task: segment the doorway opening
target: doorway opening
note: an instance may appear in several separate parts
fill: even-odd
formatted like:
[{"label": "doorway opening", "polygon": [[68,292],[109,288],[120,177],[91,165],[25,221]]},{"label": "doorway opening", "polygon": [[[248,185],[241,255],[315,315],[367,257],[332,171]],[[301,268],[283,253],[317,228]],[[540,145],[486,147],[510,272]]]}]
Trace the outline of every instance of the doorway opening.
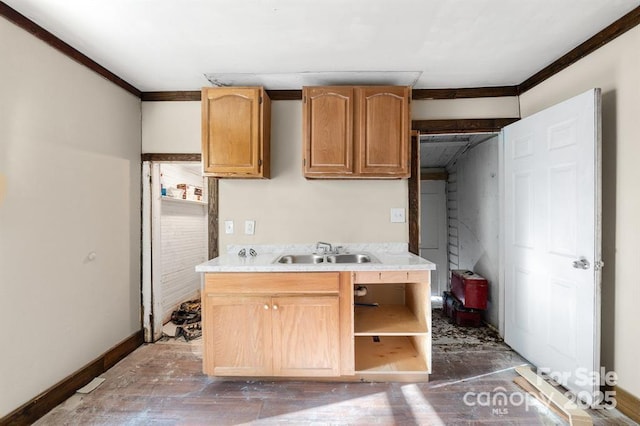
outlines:
[{"label": "doorway opening", "polygon": [[202,176],[200,162],[143,161],[143,264],[143,286],[142,290],[143,308],[143,324],[146,342],[154,342],[163,336],[163,326],[171,320],[172,314],[184,302],[200,298],[200,276],[195,271],[195,266],[206,261],[208,257],[208,189],[206,180]]},{"label": "doorway opening", "polygon": [[420,256],[428,259],[436,264],[436,269],[432,274],[432,306],[441,306],[443,292],[449,290],[451,271],[460,269],[473,271],[487,279],[490,284],[485,321],[497,329],[499,324],[498,288],[499,270],[499,241],[500,193],[498,172],[499,168],[499,134],[495,132],[477,133],[429,134],[420,136]]}]

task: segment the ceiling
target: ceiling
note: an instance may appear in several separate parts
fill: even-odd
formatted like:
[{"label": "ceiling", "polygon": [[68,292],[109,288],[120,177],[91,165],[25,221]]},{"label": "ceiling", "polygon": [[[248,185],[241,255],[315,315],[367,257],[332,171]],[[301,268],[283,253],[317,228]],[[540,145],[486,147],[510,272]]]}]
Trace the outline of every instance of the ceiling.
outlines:
[{"label": "ceiling", "polygon": [[420,164],[421,168],[438,168],[447,169],[454,164],[461,155],[474,147],[495,137],[496,133],[481,133],[477,134],[456,134],[434,135],[420,135]]},{"label": "ceiling", "polygon": [[301,76],[326,74],[328,83],[353,82],[367,74],[366,83],[375,84],[378,80],[370,72],[388,76],[411,76],[414,88],[462,88],[518,85],[531,76],[639,5],[639,0],[322,0],[3,0],[8,5],[143,92],[154,91],[188,91],[211,85],[205,74],[223,75],[222,84],[238,75],[257,81],[261,75],[277,75],[276,83],[265,83],[267,89],[298,89],[307,82]]}]

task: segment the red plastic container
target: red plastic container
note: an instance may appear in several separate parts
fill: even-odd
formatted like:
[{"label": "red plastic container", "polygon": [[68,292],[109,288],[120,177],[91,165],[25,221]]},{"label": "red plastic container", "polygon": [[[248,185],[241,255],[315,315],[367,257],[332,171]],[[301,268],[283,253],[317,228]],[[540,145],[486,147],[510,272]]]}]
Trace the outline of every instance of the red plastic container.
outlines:
[{"label": "red plastic container", "polygon": [[451,292],[461,302],[463,307],[469,309],[475,309],[484,310],[487,308],[488,288],[488,284],[487,280],[471,271],[465,270],[451,270]]}]

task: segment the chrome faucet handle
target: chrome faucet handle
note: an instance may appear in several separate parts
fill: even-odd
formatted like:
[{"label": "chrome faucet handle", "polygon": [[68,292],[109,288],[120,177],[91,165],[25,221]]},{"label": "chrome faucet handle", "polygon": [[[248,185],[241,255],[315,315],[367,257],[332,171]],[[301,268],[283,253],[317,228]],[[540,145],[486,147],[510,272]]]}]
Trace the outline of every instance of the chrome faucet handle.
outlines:
[{"label": "chrome faucet handle", "polygon": [[344,247],[342,246],[336,246],[334,249],[334,253],[336,254],[340,254],[344,252]]},{"label": "chrome faucet handle", "polygon": [[238,256],[242,257],[246,257],[246,249],[242,248],[244,249],[242,249],[238,252]]},{"label": "chrome faucet handle", "polygon": [[252,248],[250,248],[249,253],[252,257],[253,257],[257,256],[257,252]]},{"label": "chrome faucet handle", "polygon": [[319,246],[322,246],[322,250],[321,254],[331,253],[333,251],[332,244],[320,241],[316,243],[316,251],[319,251],[321,247]]}]

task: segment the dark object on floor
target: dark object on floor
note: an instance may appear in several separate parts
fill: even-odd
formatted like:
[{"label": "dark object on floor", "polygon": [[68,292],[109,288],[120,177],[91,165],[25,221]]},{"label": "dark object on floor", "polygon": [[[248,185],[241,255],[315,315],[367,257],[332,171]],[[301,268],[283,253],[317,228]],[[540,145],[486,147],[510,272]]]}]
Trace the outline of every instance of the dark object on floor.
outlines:
[{"label": "dark object on floor", "polygon": [[456,298],[451,292],[443,292],[443,314],[449,318],[451,323],[453,323],[459,326],[468,327],[480,327],[482,324],[482,311],[475,309],[469,309],[464,307],[461,301]]},{"label": "dark object on floor", "polygon": [[462,304],[464,308],[484,310],[487,309],[488,287],[488,283],[486,279],[471,271],[467,270],[451,270],[451,292]]},{"label": "dark object on floor", "polygon": [[183,336],[188,341],[201,337],[202,333],[201,324],[201,304],[200,300],[191,300],[181,304],[178,310],[174,311],[171,316],[171,321],[178,326],[175,333],[176,338]]}]

